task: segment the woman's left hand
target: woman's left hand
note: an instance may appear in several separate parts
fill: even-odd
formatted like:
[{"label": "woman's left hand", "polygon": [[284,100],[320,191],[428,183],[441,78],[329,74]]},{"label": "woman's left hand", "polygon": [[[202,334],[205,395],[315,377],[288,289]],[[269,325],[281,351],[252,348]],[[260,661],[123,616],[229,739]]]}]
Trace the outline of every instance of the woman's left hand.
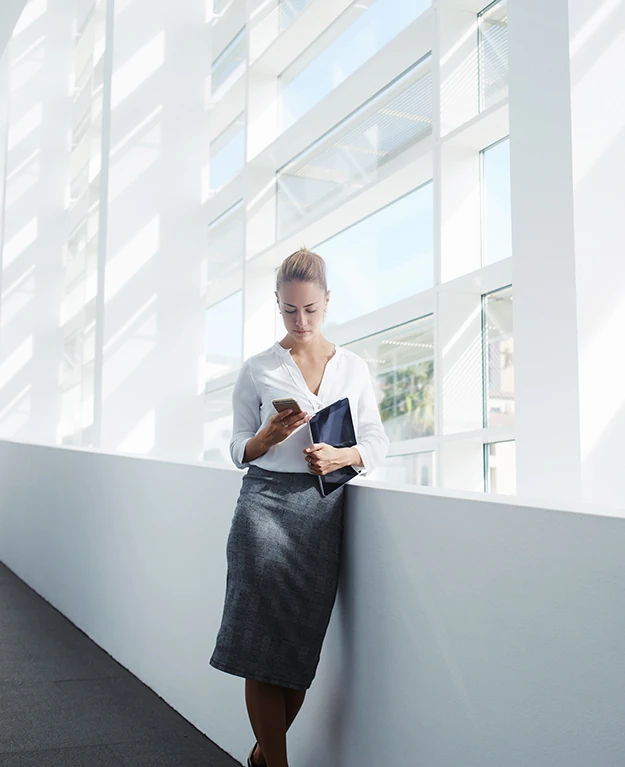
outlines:
[{"label": "woman's left hand", "polygon": [[303,451],[309,466],[311,473],[322,476],[343,467],[347,465],[345,458],[345,449],[332,446],[325,443],[314,443]]}]

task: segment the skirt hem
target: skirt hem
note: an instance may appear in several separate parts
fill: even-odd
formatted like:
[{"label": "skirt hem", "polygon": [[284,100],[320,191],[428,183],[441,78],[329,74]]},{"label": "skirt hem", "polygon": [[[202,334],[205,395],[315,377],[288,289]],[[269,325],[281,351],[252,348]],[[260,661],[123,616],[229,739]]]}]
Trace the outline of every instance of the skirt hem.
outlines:
[{"label": "skirt hem", "polygon": [[257,681],[298,690],[302,690],[309,689],[312,683],[312,679],[307,685],[303,686],[300,684],[294,684],[290,681],[278,679],[271,677],[261,675],[257,673],[250,673],[241,667],[225,664],[211,658],[209,665],[222,672],[248,679],[252,681]]}]

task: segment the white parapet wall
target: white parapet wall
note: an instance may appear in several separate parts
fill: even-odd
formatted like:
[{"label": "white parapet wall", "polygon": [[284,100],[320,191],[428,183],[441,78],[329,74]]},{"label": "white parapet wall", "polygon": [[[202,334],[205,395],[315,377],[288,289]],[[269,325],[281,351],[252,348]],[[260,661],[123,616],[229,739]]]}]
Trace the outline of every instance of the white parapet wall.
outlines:
[{"label": "white parapet wall", "polygon": [[[349,489],[345,523],[343,578],[317,675],[304,707],[288,736],[292,763],[304,767],[409,766],[446,767],[616,767],[625,751],[625,669],[621,660],[625,639],[625,522],[618,510],[588,509],[549,510],[502,499],[445,497],[432,491],[400,490],[362,482]],[[213,670],[208,664],[221,615],[226,570],[225,543],[242,476],[238,471],[0,441],[0,560],[211,739],[242,762],[253,742],[243,700],[243,680]]]}]

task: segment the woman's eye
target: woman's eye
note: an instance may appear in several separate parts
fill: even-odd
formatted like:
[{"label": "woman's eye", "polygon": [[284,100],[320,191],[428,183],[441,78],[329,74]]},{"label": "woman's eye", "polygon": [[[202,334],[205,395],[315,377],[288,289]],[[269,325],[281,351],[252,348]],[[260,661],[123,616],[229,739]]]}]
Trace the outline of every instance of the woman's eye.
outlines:
[{"label": "woman's eye", "polygon": [[295,312],[295,310],[289,311],[290,310],[285,310],[285,313],[290,314],[294,314]]},{"label": "woman's eye", "polygon": [[317,311],[315,310],[307,310],[307,313],[314,313]]}]

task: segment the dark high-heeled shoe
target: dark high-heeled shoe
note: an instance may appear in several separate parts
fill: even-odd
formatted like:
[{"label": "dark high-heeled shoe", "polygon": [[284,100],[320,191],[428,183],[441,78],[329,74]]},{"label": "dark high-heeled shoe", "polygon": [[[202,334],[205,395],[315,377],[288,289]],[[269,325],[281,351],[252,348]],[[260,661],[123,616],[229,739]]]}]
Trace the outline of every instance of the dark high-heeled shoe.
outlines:
[{"label": "dark high-heeled shoe", "polygon": [[253,759],[254,754],[259,744],[256,742],[250,753],[248,757],[247,763],[248,767],[266,767],[266,763],[255,762]]}]

